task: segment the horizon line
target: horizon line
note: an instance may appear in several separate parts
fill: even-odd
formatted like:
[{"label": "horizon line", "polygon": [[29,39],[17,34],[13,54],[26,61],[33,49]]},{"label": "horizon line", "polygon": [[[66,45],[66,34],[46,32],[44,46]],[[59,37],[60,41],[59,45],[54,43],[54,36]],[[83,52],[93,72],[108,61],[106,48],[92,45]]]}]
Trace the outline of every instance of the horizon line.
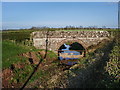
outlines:
[{"label": "horizon line", "polygon": [[[6,29],[0,29],[0,30],[20,30],[20,29],[31,29],[32,27],[31,28],[6,28]],[[102,28],[102,27],[96,27],[95,29],[99,29],[99,28],[102,28],[102,29],[118,29],[118,27],[105,27],[105,28]],[[47,28],[65,28],[65,27],[47,27]],[[78,27],[79,29],[83,29],[86,28],[86,29],[89,28],[89,26],[87,27],[80,28]],[[42,29],[42,27],[36,27],[36,29]],[[77,27],[75,27],[75,30]],[[93,27],[94,28],[94,27]]]}]

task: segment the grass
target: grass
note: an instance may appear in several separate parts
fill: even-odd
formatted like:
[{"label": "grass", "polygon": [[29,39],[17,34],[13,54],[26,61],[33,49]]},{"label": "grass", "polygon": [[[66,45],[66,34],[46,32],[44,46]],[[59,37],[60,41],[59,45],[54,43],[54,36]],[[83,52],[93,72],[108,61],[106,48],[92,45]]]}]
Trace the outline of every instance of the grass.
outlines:
[{"label": "grass", "polygon": [[35,30],[16,30],[10,31],[12,30],[8,31],[3,31],[2,34],[2,40],[10,40],[15,43],[22,44],[28,46],[26,45],[31,46],[32,46],[32,42],[30,40],[30,34]]},{"label": "grass", "polygon": [[83,66],[88,66],[90,63],[96,61],[92,58],[94,58],[94,52],[89,52],[91,53],[86,54],[86,56],[78,60],[80,61],[78,63]]},{"label": "grass", "polygon": [[30,83],[38,79],[39,78],[46,77],[44,76],[48,75],[48,73],[40,69],[37,70],[37,71],[29,81],[29,83]]},{"label": "grass", "polygon": [[12,40],[21,41],[26,39],[30,39],[30,33],[32,32],[5,32],[7,33],[3,32],[2,35],[2,39],[5,40],[7,39]]},{"label": "grass", "polygon": [[2,67],[2,42],[0,40],[0,70]]},{"label": "grass", "polygon": [[[16,44],[10,41],[6,40],[5,42],[5,39],[2,43],[2,55],[3,53],[2,58],[2,62],[3,60],[2,65],[3,63],[2,67],[3,65],[2,69],[9,68],[11,68],[9,67],[13,64],[21,63],[26,65],[25,66],[23,69],[15,68],[13,71],[14,75],[11,80],[8,81],[11,83],[21,83],[25,82],[28,77],[33,71],[33,65],[29,64],[25,64],[27,63],[26,60],[29,60],[27,58],[22,56],[18,56],[18,55],[26,52],[39,51],[39,48],[38,50],[32,47],[29,47],[18,44]],[[39,58],[41,57],[39,56],[38,56]]]},{"label": "grass", "polygon": [[26,81],[26,80],[33,70],[33,67],[31,65],[27,65],[24,67],[24,71],[23,69],[16,68],[13,70],[14,76],[10,81],[9,79],[9,82],[14,83],[22,83]]},{"label": "grass", "polygon": [[53,57],[57,58],[57,55],[53,52],[51,51],[47,51],[50,53],[46,54],[51,58],[55,58]]},{"label": "grass", "polygon": [[18,59],[20,58],[16,57],[17,55],[28,51],[28,50],[24,48],[9,41],[3,41],[2,44],[2,58],[3,68],[6,68],[10,66],[12,62],[13,63],[15,63],[20,60]]},{"label": "grass", "polygon": [[107,62],[107,66],[105,67],[105,71],[107,71],[103,73],[103,79],[100,80],[96,87],[98,88],[102,87],[109,88],[120,88],[120,81],[119,83],[120,77],[119,78],[120,74],[120,70],[119,67],[120,69],[119,63],[120,65],[120,62],[118,58],[120,57],[119,50],[120,50],[120,46],[119,45],[115,45],[112,50],[110,54],[109,55],[109,61]]},{"label": "grass", "polygon": [[63,31],[119,31],[116,29],[110,29],[98,30],[96,30],[92,29],[94,30],[89,29],[91,30],[87,29],[75,29],[73,30],[60,30]]},{"label": "grass", "polygon": [[25,61],[23,60],[27,58],[23,57],[25,58],[21,57],[21,58],[17,56],[20,54],[31,51],[31,52],[34,51],[39,51],[39,48],[38,50],[33,47],[24,46],[19,44],[16,44],[10,41],[3,41],[2,44],[2,63],[3,69],[9,67],[11,66],[9,65],[16,63],[20,61]]},{"label": "grass", "polygon": [[[30,46],[26,46],[19,44],[14,43],[8,40],[3,40],[2,45],[3,46],[2,49],[2,62],[3,60],[2,65],[3,63],[2,67],[3,65],[2,69],[9,68],[10,68],[12,64],[18,64],[16,63],[20,64],[19,63],[26,65],[25,66],[24,68],[19,68],[21,69],[17,68],[13,69],[13,73],[14,75],[10,81],[9,79],[9,83],[21,83],[25,82],[30,75],[33,71],[34,67],[32,67],[37,65],[33,64],[35,65],[29,64],[27,64],[26,60],[28,60],[27,58],[22,56],[17,56],[20,54],[27,52],[34,52],[41,51],[43,50],[36,49]],[[39,78],[40,76],[41,78],[46,76],[47,74],[48,76],[48,71],[46,72],[42,70],[39,69],[35,74],[30,80],[30,83]],[[49,52],[48,56],[50,60],[51,59],[54,57],[57,57],[57,55],[51,51],[47,51]],[[36,56],[40,59],[41,57],[37,54]]]},{"label": "grass", "polygon": [[[97,67],[97,71],[99,68],[103,67],[103,70],[99,70],[100,75],[100,77],[97,82],[91,81],[88,80],[89,84],[88,86],[87,84],[87,87],[102,88],[120,88],[120,84],[119,80],[120,82],[120,76],[119,78],[120,74],[120,70],[119,68],[120,68],[119,64],[120,64],[119,58],[120,56],[120,52],[119,54],[120,50],[120,45],[119,47],[120,42],[120,38],[116,37],[115,40],[110,44],[112,45],[106,46],[106,45],[102,48],[98,48],[95,53],[95,55],[97,55],[98,56],[97,58],[99,58],[99,56],[97,54],[97,53],[100,54],[105,53],[107,50],[108,54],[108,58],[107,56],[106,59],[107,60],[107,57],[109,61],[107,61],[105,62],[108,63],[104,66],[102,66],[98,68]],[[94,57],[94,53],[89,53],[86,57],[81,60],[80,59],[80,64],[86,64],[86,65],[90,63],[85,61],[87,60],[85,59],[87,59],[91,62],[92,61],[94,62],[95,59],[91,58]],[[111,50],[109,54],[108,49],[110,49],[111,48]],[[116,32],[116,34],[118,33],[120,32]],[[112,46],[113,44],[113,48],[110,47],[112,47]],[[97,75],[98,76],[99,78],[99,75]],[[103,60],[105,60],[104,58]]]}]

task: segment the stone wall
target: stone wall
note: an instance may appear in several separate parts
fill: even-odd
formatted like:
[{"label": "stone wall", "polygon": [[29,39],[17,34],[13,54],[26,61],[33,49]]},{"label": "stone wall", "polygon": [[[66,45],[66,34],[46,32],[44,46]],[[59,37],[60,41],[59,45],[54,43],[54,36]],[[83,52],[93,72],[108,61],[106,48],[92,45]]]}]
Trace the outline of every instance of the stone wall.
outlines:
[{"label": "stone wall", "polygon": [[[107,37],[109,36],[109,33],[106,31],[49,31],[48,33],[48,37],[51,38],[79,38],[77,37],[84,38],[90,38],[88,37],[93,38]],[[39,31],[41,32],[36,31],[38,32],[33,32],[33,34],[32,34],[34,38],[45,38],[47,35],[46,36],[47,32],[48,31]]]},{"label": "stone wall", "polygon": [[40,32],[36,31],[38,32],[33,32],[31,35],[33,39],[34,46],[39,49],[46,49],[46,38],[48,38],[48,50],[51,50],[55,52],[56,54],[57,52],[57,51],[60,47],[62,45],[67,42],[70,42],[71,44],[75,42],[76,42],[80,43],[86,50],[89,46],[93,45],[97,45],[100,42],[105,39],[109,40],[110,35],[109,32],[105,31],[48,31],[50,32],[44,31],[38,31]]}]

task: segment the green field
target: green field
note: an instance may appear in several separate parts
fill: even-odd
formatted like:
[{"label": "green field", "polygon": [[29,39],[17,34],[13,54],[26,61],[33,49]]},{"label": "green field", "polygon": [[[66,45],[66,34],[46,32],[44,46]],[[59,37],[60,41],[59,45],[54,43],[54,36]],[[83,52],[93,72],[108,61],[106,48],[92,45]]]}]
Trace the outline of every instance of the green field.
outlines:
[{"label": "green field", "polygon": [[3,41],[2,44],[2,58],[3,68],[11,67],[10,66],[10,65],[19,61],[20,59],[16,56],[18,55],[26,52],[31,51],[29,47],[27,47],[20,45],[16,45],[16,44],[9,41]]},{"label": "green field", "polygon": [[61,30],[64,31],[119,31],[116,29],[109,29],[99,30],[89,29],[91,30],[87,29],[79,29],[81,30],[77,29],[73,29],[75,30]]},{"label": "green field", "polygon": [[[42,51],[44,50],[35,49],[35,48],[31,46],[27,46],[20,44],[16,43],[18,44],[12,42],[8,40],[3,40],[2,45],[2,69],[4,70],[8,68],[11,68],[13,64],[14,65],[24,65],[24,68],[20,69],[22,68],[18,68],[16,67],[13,71],[12,69],[14,76],[11,80],[8,80],[9,83],[21,83],[25,82],[30,75],[33,71],[36,65],[34,64],[28,64],[28,60],[30,59],[23,56],[19,56],[19,55],[24,53],[31,52],[37,53],[38,51]],[[44,72],[40,69],[30,80],[30,82],[32,82],[40,77],[42,77],[49,74],[46,73],[48,72]],[[57,56],[53,53],[54,52],[48,51],[48,53],[47,57],[50,57],[51,59]],[[38,53],[37,56],[39,59],[40,61],[41,57]],[[16,86],[19,87],[20,89],[20,86]],[[44,60],[43,62],[45,62]]]}]

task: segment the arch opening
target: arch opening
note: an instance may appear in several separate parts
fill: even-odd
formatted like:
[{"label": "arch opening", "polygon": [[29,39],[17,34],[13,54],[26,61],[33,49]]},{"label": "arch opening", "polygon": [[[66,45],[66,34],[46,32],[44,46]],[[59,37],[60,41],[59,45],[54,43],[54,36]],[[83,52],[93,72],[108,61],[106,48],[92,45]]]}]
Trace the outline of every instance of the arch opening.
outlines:
[{"label": "arch opening", "polygon": [[79,59],[85,56],[85,49],[80,43],[76,42],[75,42],[71,44],[66,43],[62,44],[58,50],[58,59],[63,63],[69,65],[73,65],[77,63],[78,59]]}]

